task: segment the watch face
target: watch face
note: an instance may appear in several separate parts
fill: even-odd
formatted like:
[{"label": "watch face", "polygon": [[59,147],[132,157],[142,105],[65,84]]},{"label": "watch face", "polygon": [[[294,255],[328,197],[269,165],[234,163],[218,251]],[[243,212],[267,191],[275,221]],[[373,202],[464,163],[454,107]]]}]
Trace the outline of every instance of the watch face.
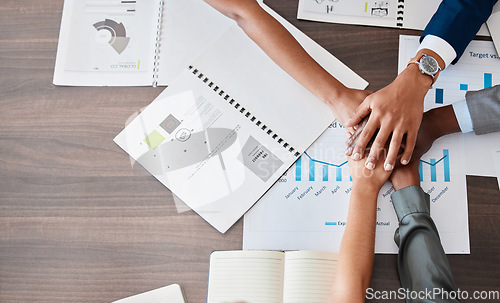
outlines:
[{"label": "watch face", "polygon": [[437,73],[439,69],[439,64],[438,66],[437,60],[432,57],[428,56],[423,56],[420,61],[422,70],[431,75],[433,75]]}]

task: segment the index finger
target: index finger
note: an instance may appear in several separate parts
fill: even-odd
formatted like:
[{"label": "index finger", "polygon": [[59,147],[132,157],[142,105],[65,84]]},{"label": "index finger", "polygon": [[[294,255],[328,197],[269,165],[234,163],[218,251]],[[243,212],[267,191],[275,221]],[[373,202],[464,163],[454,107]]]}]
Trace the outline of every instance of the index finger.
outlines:
[{"label": "index finger", "polygon": [[369,117],[366,125],[359,135],[358,136],[356,140],[357,141],[352,152],[353,153],[352,158],[355,160],[359,160],[363,158],[364,152],[368,144],[369,143],[376,132],[378,128],[378,121],[371,119],[373,117]]},{"label": "index finger", "polygon": [[358,140],[359,134],[362,132],[366,125],[368,121],[368,117],[365,117],[362,122],[356,126],[356,130],[350,135],[346,141],[346,145],[347,145],[345,152],[346,156],[351,156],[354,148]]}]

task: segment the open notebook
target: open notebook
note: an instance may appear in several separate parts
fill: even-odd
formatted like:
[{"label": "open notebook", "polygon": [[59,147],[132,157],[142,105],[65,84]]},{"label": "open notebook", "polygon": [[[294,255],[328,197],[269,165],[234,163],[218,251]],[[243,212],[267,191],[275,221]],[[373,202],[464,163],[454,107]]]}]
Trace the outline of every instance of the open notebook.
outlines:
[{"label": "open notebook", "polygon": [[[299,0],[298,18],[301,19],[324,22],[388,27],[423,30],[439,6],[441,0],[390,0],[382,1],[350,0],[339,0],[335,1],[321,0]],[[481,35],[490,35],[488,30],[484,24],[478,34]]]},{"label": "open notebook", "polygon": [[281,69],[235,25],[231,28],[186,69],[135,119],[114,139],[116,143],[182,200],[218,230],[223,233],[244,214],[321,134],[335,118],[329,108]]},{"label": "open notebook", "polygon": [[174,0],[168,1],[158,0],[134,1],[65,0],[61,23],[56,63],[53,82],[57,85],[98,86],[146,86],[167,85],[183,68],[234,23],[229,18],[221,18],[220,14],[202,0]]},{"label": "open notebook", "polygon": [[303,251],[278,252],[274,251],[218,251],[211,253],[207,303],[240,302],[266,302],[271,303],[292,302],[327,303],[337,266],[338,255],[334,253]]}]

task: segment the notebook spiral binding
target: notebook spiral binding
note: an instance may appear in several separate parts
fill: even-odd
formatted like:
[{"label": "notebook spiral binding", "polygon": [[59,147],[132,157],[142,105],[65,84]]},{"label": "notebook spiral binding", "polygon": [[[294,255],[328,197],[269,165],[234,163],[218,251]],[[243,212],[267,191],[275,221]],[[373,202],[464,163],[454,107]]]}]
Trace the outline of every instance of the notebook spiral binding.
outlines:
[{"label": "notebook spiral binding", "polygon": [[396,26],[399,27],[403,27],[404,8],[404,0],[398,0],[397,18],[397,21]]},{"label": "notebook spiral binding", "polygon": [[266,125],[258,119],[253,115],[245,108],[235,100],[228,94],[218,86],[199,70],[193,67],[194,66],[189,66],[189,69],[192,73],[194,75],[204,83],[222,98],[226,101],[258,127],[273,139],[285,148],[296,157],[300,156],[300,152],[299,152]]},{"label": "notebook spiral binding", "polygon": [[157,22],[156,31],[155,44],[153,70],[153,81],[152,85],[153,87],[157,87],[157,82],[159,70],[160,49],[161,41],[161,33],[163,14],[163,9],[164,1],[160,1],[159,4],[159,10],[157,16]]}]

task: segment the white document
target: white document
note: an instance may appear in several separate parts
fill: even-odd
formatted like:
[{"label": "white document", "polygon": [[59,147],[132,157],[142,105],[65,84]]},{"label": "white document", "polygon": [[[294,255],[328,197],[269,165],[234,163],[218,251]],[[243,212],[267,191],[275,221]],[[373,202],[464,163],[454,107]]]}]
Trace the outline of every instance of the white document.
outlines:
[{"label": "white document", "polygon": [[151,85],[153,81],[153,76],[155,49],[155,39],[157,31],[158,17],[156,12],[161,10],[161,1],[108,1],[105,5],[99,1],[91,0],[65,0],[62,18],[53,83],[57,85],[101,86],[106,85]]},{"label": "white document", "polygon": [[[335,121],[329,128],[245,216],[243,245],[243,249],[298,250],[316,250],[338,252],[345,227],[352,183],[344,150],[345,146],[345,130]],[[421,165],[422,177],[421,187],[431,196],[431,214],[438,228],[443,246],[447,253],[469,253],[468,221],[466,184],[461,147],[461,135],[443,137],[435,143],[431,150],[422,157]],[[393,189],[388,182],[379,193],[377,205],[377,219],[375,249],[375,253],[397,253],[397,247],[393,240],[394,232],[399,225],[390,198]]]},{"label": "white document", "polygon": [[[233,25],[193,62],[191,70],[186,68],[153,103],[149,106],[115,138],[115,142],[182,200],[220,232],[225,232],[254,204],[300,155],[328,126],[334,118],[329,107],[298,83],[279,67],[254,43],[250,40],[238,26]],[[347,85],[362,88],[366,83],[358,77],[354,78],[349,75],[352,71],[347,74]],[[340,65],[334,60],[333,65]]]},{"label": "white document", "polygon": [[187,69],[150,105],[115,138],[115,142],[191,208],[219,231],[224,233],[245,213],[287,168],[294,160],[294,155],[239,112],[243,104],[237,110]]},{"label": "white document", "polygon": [[491,150],[494,166],[495,170],[495,174],[499,185],[499,190],[500,188],[500,145],[497,141],[497,147]]},{"label": "white document", "polygon": [[[447,105],[464,99],[468,89],[474,91],[500,84],[500,58],[496,53],[493,43],[488,41],[472,41],[467,48],[457,64],[451,65],[441,72],[436,82],[426,96],[424,103],[424,110],[428,110],[432,108]],[[496,142],[500,142],[500,133],[494,133],[485,135],[477,136],[473,133],[465,134],[465,167],[467,175],[494,176],[494,170],[492,165],[491,150],[494,146]],[[407,63],[414,55],[419,44],[417,36],[401,36],[400,42],[399,67],[400,72],[405,68]]]},{"label": "white document", "polygon": [[[376,26],[400,28],[423,30],[439,6],[441,0],[407,0],[403,1],[395,0],[378,1],[354,0],[338,0],[334,1],[322,0],[299,0],[298,18],[306,20],[347,24]],[[477,34],[488,36],[489,32],[484,24]]]},{"label": "white document", "polygon": [[112,302],[113,303],[185,303],[185,299],[180,285],[176,284],[173,284],[168,286],[153,290],[143,293],[129,297],[125,298]]}]

